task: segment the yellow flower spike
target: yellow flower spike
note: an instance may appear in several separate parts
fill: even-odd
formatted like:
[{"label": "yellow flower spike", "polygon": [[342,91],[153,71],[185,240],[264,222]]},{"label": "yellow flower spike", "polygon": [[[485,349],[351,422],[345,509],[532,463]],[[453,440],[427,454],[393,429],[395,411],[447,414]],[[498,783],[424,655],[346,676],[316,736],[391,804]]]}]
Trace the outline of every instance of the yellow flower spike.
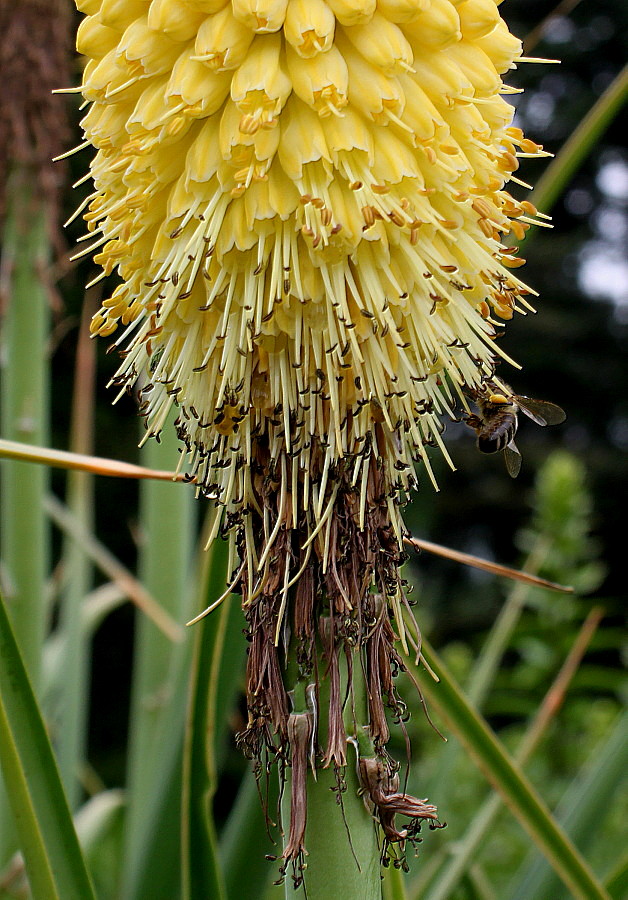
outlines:
[{"label": "yellow flower spike", "polygon": [[373,120],[380,120],[384,126],[388,122],[387,111],[398,117],[403,111],[405,100],[398,78],[387,74],[369,63],[344,36],[337,42],[342,52],[349,75],[348,86],[351,105],[363,115]]},{"label": "yellow flower spike", "polygon": [[101,57],[117,45],[120,35],[118,31],[102,24],[98,15],[85,17],[80,24],[77,32],[76,45],[77,52],[92,59]]},{"label": "yellow flower spike", "polygon": [[[173,68],[171,76],[165,89],[164,96],[168,105],[178,111],[181,107],[196,107],[192,114],[199,117],[211,115],[218,110],[229,94],[231,79],[228,72],[215,72],[193,58],[190,52],[191,47],[179,57]],[[169,113],[164,113],[161,120],[162,123],[166,121]]]},{"label": "yellow flower spike", "polygon": [[328,5],[332,10],[339,23],[343,25],[350,25],[365,24],[369,22],[375,12],[377,4],[377,0],[327,0]]},{"label": "yellow flower spike", "polygon": [[465,0],[456,7],[460,22],[460,26],[464,40],[474,41],[491,33],[501,20],[494,0]]},{"label": "yellow flower spike", "polygon": [[92,15],[97,13],[100,11],[102,4],[102,0],[76,0],[76,6],[78,10],[86,15]]},{"label": "yellow flower spike", "polygon": [[219,12],[221,10],[229,3],[229,0],[184,0],[187,6],[194,10],[205,13],[207,15]]},{"label": "yellow flower spike", "polygon": [[347,65],[339,50],[335,46],[327,52],[311,58],[302,58],[289,45],[286,54],[287,66],[293,89],[299,98],[316,110],[321,117],[337,114],[348,104],[347,95],[349,79]]},{"label": "yellow flower spike", "polygon": [[436,49],[443,50],[461,39],[460,20],[456,9],[449,0],[433,0],[427,9],[404,25],[404,29],[411,42],[432,47]]},{"label": "yellow flower spike", "polygon": [[369,170],[372,166],[374,161],[373,150],[373,138],[365,119],[350,106],[343,111],[343,116],[331,118],[324,123],[324,133],[332,162],[338,170],[346,172],[347,168],[343,168],[343,162],[349,164],[352,158],[358,157],[356,164],[362,164],[361,155],[365,154],[363,163]]},{"label": "yellow flower spike", "polygon": [[133,21],[147,12],[150,4],[150,0],[103,0],[96,6],[99,10],[101,23],[106,26],[113,28],[121,32]]},{"label": "yellow flower spike", "polygon": [[381,13],[376,12],[370,22],[365,25],[346,26],[344,30],[346,36],[360,54],[372,65],[381,69],[387,74],[393,74],[403,71],[412,70],[413,54],[412,48],[399,27],[385,18]]},{"label": "yellow flower spike", "polygon": [[315,162],[324,159],[331,163],[330,155],[321,118],[312,109],[294,96],[289,101],[286,110],[285,117],[286,121],[282,123],[281,129],[282,137],[278,150],[280,164],[286,175],[295,183],[301,182],[303,175],[303,166],[308,163]]},{"label": "yellow flower spike", "polygon": [[284,35],[286,40],[300,56],[305,57],[313,56],[320,52],[326,52],[331,48],[335,30],[335,17],[325,0],[289,0],[284,25]]},{"label": "yellow flower spike", "polygon": [[131,63],[137,61],[141,64],[141,75],[156,75],[164,73],[171,69],[181,52],[181,45],[160,32],[150,29],[148,25],[148,16],[141,16],[130,23],[119,41],[117,57]]},{"label": "yellow flower spike", "polygon": [[[91,17],[80,27],[79,46],[87,56],[82,93],[92,105],[81,123],[97,152],[91,168],[95,186],[86,211],[87,235],[81,249],[121,282],[94,317],[91,331],[108,337],[123,325],[118,343],[124,355],[113,381],[120,392],[141,378],[141,399],[148,435],[158,435],[174,406],[184,450],[180,465],[215,504],[210,537],[228,536],[251,639],[248,680],[250,721],[240,740],[259,759],[265,734],[286,735],[287,700],[280,703],[283,629],[296,621],[294,602],[307,633],[293,635],[305,671],[311,668],[318,605],[334,620],[337,648],[367,650],[369,622],[384,623],[403,637],[403,588],[398,569],[404,557],[401,507],[421,477],[436,485],[430,462],[431,447],[451,464],[442,435],[444,417],[457,418],[465,396],[489,392],[500,355],[495,329],[529,306],[527,289],[514,273],[524,261],[502,244],[506,233],[521,238],[535,217],[534,208],[512,198],[506,187],[521,154],[542,155],[542,149],[511,125],[513,112],[500,76],[522,53],[489,0],[76,0]],[[373,609],[375,596],[388,605],[389,618]]]},{"label": "yellow flower spike", "polygon": [[451,50],[451,57],[459,67],[461,72],[465,74],[469,81],[474,86],[475,96],[488,99],[496,94],[500,89],[501,81],[490,58],[478,45],[463,41],[459,41]]},{"label": "yellow flower spike", "polygon": [[431,0],[378,0],[377,7],[378,11],[389,20],[397,24],[408,22],[416,18],[423,11],[429,8]]},{"label": "yellow flower spike", "polygon": [[234,16],[247,27],[258,33],[270,33],[279,31],[283,25],[289,0],[232,0],[233,12]]},{"label": "yellow flower spike", "polygon": [[[152,30],[163,33],[173,40],[183,42],[191,40],[196,34],[204,19],[204,13],[193,10],[182,0],[151,0],[148,10],[148,25]],[[143,3],[144,10],[147,4]]]},{"label": "yellow flower spike", "polygon": [[254,36],[253,31],[234,17],[230,3],[216,14],[208,17],[201,25],[196,36],[194,52],[197,59],[203,62],[214,71],[220,72],[237,68],[244,61]]},{"label": "yellow flower spike", "polygon": [[488,34],[474,41],[477,47],[485,52],[493,64],[498,74],[503,74],[512,68],[522,53],[522,42],[508,31],[506,24],[501,19],[495,28]]},{"label": "yellow flower spike", "polygon": [[279,115],[292,89],[291,82],[283,67],[281,59],[281,40],[278,35],[256,36],[245,60],[234,74],[231,83],[231,96],[241,113],[246,115],[259,126],[265,121],[270,122]]}]

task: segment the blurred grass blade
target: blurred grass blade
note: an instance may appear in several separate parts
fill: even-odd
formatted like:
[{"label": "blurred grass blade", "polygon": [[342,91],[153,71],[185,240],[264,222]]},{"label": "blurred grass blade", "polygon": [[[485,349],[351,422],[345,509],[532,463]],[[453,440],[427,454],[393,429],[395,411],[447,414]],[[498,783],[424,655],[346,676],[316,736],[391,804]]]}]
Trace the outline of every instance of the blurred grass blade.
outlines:
[{"label": "blurred grass blade", "polygon": [[[47,345],[50,315],[45,274],[48,270],[50,251],[47,226],[49,207],[39,191],[33,189],[33,172],[29,166],[14,159],[10,178],[0,188],[5,193],[7,205],[4,233],[0,235],[2,246],[0,277],[0,295],[2,299],[2,328],[0,332],[0,433],[15,441],[42,444],[47,442],[49,433],[49,354]],[[0,550],[6,587],[6,602],[23,660],[35,690],[39,692],[41,656],[48,616],[45,587],[49,569],[49,525],[40,503],[47,489],[50,474],[44,469],[34,470],[24,463],[3,460],[0,499]],[[0,778],[0,868],[14,854],[17,845]],[[11,66],[15,60],[7,58],[2,65]],[[14,99],[18,112],[22,96]]]},{"label": "blurred grass blade", "polygon": [[9,620],[4,603],[0,598],[0,760],[25,862],[33,897],[48,900],[93,900],[94,896],[50,744]]},{"label": "blurred grass blade", "polygon": [[68,508],[50,493],[43,501],[44,508],[58,527],[75,539],[98,568],[123,590],[132,601],[172,642],[183,641],[184,634],[183,629],[138,580],[116,558],[106,547],[91,534],[86,534]]},{"label": "blurred grass blade", "polygon": [[[580,632],[558,675],[547,692],[537,714],[527,731],[517,750],[516,760],[519,765],[524,765],[538,746],[550,722],[558,713],[569,685],[579,666],[583,656],[603,616],[603,611],[598,607],[591,611]],[[447,900],[478,852],[501,807],[501,795],[492,792],[480,807],[461,840],[457,842],[452,858],[447,860],[435,882],[430,885],[429,891],[420,892],[423,900]]]},{"label": "blurred grass blade", "polygon": [[[124,897],[169,900],[176,895],[180,881],[181,850],[180,827],[181,751],[183,740],[186,677],[191,657],[191,635],[184,633],[184,642],[173,643],[146,616],[138,616],[135,631],[127,772],[127,811],[125,830]],[[182,484],[145,481],[140,485],[140,548],[138,564],[141,583],[174,622],[183,623],[188,617],[192,582],[196,562],[193,558],[195,501],[191,490]],[[160,442],[150,441],[142,448],[142,460],[149,468],[167,465],[178,457],[178,443],[173,422],[168,421]],[[153,752],[158,739],[162,752]]]},{"label": "blurred grass blade", "polygon": [[74,819],[81,847],[93,882],[96,895],[103,900],[110,898],[119,897],[119,884],[123,827],[125,808],[125,798],[124,791],[118,789],[102,790],[86,802],[77,812]]},{"label": "blurred grass blade", "polygon": [[[530,597],[532,590],[528,584],[518,582],[511,586],[505,602],[496,618],[478,655],[465,686],[465,693],[469,701],[481,712],[483,705],[524,608]],[[429,787],[428,793],[433,796],[438,796],[440,805],[446,809],[449,797],[456,791],[456,782],[454,774],[462,749],[460,743],[450,742],[441,749],[438,765]],[[524,570],[535,574],[541,566],[549,550],[550,540],[545,534],[537,534],[533,547],[524,564]]]},{"label": "blurred grass blade", "polygon": [[425,639],[421,650],[428,664],[440,678],[438,685],[428,675],[419,671],[410,659],[405,659],[409,669],[419,679],[424,696],[442,716],[466,748],[487,779],[502,796],[505,802],[577,900],[609,900],[609,895],[593,874],[586,862],[551,815],[540,796],[517,765],[512,760],[485,721],[471,705],[447,669]]},{"label": "blurred grass blade", "polygon": [[628,852],[627,850],[605,880],[605,886],[613,900],[621,900],[628,895]]},{"label": "blurred grass blade", "polygon": [[[64,652],[61,662],[63,671],[58,683],[57,701],[52,714],[46,708],[52,733],[57,734],[56,749],[61,775],[70,807],[74,812],[82,795],[79,774],[86,756],[88,706],[90,681],[89,636],[82,624],[81,608],[92,584],[93,567],[88,555],[80,544],[66,535],[63,544],[62,564],[63,584],[59,606],[59,622],[58,629],[64,640]],[[73,388],[70,446],[78,453],[90,453],[93,448],[94,410],[94,386],[96,371],[95,343],[89,337],[89,321],[96,307],[87,299],[83,307],[76,357]],[[85,533],[92,533],[94,520],[94,479],[90,474],[79,471],[69,471],[66,480],[67,505]]]},{"label": "blurred grass blade", "polygon": [[[195,632],[194,659],[192,672],[184,766],[182,825],[183,847],[183,900],[226,900],[222,870],[219,858],[212,809],[212,801],[216,786],[216,759],[219,732],[224,731],[231,708],[225,689],[233,691],[244,654],[245,643],[242,636],[234,647],[228,639],[230,618],[239,611],[239,605],[234,597],[228,597],[217,610],[192,627]],[[227,577],[227,548],[224,542],[216,541],[206,553],[205,591],[202,606],[208,605],[223,592]]]},{"label": "blurred grass blade", "polygon": [[[262,900],[266,895],[271,876],[276,877],[276,869],[265,857],[264,846],[268,847],[268,852],[280,853],[277,847],[273,849],[267,832],[263,806],[252,769],[249,769],[242,780],[237,796],[222,834],[220,844],[220,857],[224,873],[226,895],[229,899],[240,896],[250,900]],[[268,789],[267,804],[270,817],[275,821],[278,798],[279,776],[273,772],[268,779]]]},{"label": "blurred grass blade", "polygon": [[[551,209],[566,187],[573,175],[595,145],[601,135],[621,109],[628,96],[628,65],[616,77],[600,97],[565,143],[555,158],[546,169],[529,198],[537,208],[546,213]],[[534,233],[534,228],[527,232],[528,236]]]},{"label": "blurred grass blade", "polygon": [[[588,845],[592,842],[591,823],[595,822],[600,835],[604,839],[603,825],[604,815],[609,813],[617,788],[628,769],[628,710],[620,716],[612,733],[603,746],[595,751],[592,759],[582,772],[574,778],[556,811],[556,818],[576,845]],[[533,851],[514,876],[509,895],[513,900],[544,900],[557,894],[559,887],[553,872],[543,857]]]}]

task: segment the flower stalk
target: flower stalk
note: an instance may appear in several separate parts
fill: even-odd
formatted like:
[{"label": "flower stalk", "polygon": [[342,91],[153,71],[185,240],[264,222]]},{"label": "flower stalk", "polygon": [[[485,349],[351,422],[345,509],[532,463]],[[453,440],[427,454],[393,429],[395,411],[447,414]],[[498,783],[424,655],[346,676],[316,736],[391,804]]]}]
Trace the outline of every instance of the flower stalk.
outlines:
[{"label": "flower stalk", "polygon": [[[159,436],[173,408],[182,449],[180,468],[214,506],[209,543],[219,536],[229,540],[229,588],[196,621],[234,592],[241,596],[249,645],[246,679],[248,716],[238,742],[261,774],[274,762],[290,784],[281,868],[296,887],[324,876],[324,853],[314,867],[320,835],[311,814],[331,786],[350,809],[350,830],[379,821],[383,860],[404,867],[404,846],[416,841],[421,820],[437,823],[435,807],[400,791],[396,765],[386,751],[391,725],[407,717],[393,677],[406,668],[398,649],[419,651],[418,629],[404,624],[410,606],[400,569],[405,559],[402,507],[422,477],[436,486],[429,455],[433,447],[453,466],[442,437],[444,418],[469,417],[469,401],[512,395],[495,371],[504,354],[496,339],[502,323],[531,309],[531,291],[515,274],[523,261],[505,238],[520,239],[538,219],[535,207],[508,194],[520,156],[544,156],[543,149],[514,128],[502,76],[521,59],[521,43],[509,33],[493,0],[161,0],[125,4],[76,0],[86,16],[79,29],[78,48],[87,58],[81,89],[90,106],[83,121],[86,140],[98,150],[90,168],[95,188],[85,204],[87,255],[121,279],[92,321],[92,332],[113,340],[123,360],[111,383],[122,393],[141,379],[138,397],[148,436]],[[358,743],[359,798],[347,745]]]}]

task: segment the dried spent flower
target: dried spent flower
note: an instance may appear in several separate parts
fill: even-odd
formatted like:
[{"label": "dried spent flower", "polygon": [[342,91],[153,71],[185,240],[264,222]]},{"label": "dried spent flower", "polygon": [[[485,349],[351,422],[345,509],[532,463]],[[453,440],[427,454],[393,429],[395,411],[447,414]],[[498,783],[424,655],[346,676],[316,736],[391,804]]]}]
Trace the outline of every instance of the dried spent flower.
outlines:
[{"label": "dried spent flower", "polygon": [[[497,325],[530,308],[529,290],[514,273],[523,262],[505,237],[521,238],[538,214],[529,202],[516,200],[504,189],[524,156],[544,153],[515,126],[502,77],[521,57],[521,43],[510,35],[491,0],[76,0],[85,17],[78,32],[78,50],[88,58],[81,87],[90,107],[82,122],[86,138],[98,151],[90,167],[95,189],[86,202],[87,253],[121,280],[92,321],[92,332],[114,339],[124,358],[113,383],[123,392],[141,379],[140,404],[149,435],[158,436],[174,406],[183,450],[180,466],[216,506],[210,541],[220,534],[230,539],[231,590],[241,592],[250,644],[247,673],[248,721],[239,742],[258,761],[268,754],[297,769],[304,786],[306,730],[312,728],[314,755],[343,775],[348,740],[366,725],[371,745],[361,766],[363,783],[378,813],[387,843],[403,841],[415,832],[395,828],[394,815],[435,819],[435,809],[401,793],[384,749],[389,733],[387,713],[400,722],[407,713],[394,688],[394,673],[404,666],[394,644],[419,641],[405,629],[402,612],[409,607],[399,569],[405,558],[400,508],[423,474],[435,485],[427,448],[435,447],[448,459],[441,421],[495,381]],[[304,794],[296,790],[285,860],[302,859],[305,830]],[[314,684],[314,701],[292,710],[288,692]],[[323,704],[321,684],[332,684]]]}]

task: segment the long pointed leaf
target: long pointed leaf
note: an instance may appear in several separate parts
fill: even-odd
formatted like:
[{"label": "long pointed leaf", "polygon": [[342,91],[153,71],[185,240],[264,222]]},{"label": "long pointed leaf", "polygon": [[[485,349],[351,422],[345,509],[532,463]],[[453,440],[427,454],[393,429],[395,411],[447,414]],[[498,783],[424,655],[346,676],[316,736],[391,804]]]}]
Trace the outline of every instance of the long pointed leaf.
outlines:
[{"label": "long pointed leaf", "polygon": [[[216,781],[215,760],[215,742],[216,708],[221,656],[224,650],[231,598],[228,598],[217,611],[203,619],[196,629],[194,656],[184,768],[184,791],[182,805],[183,863],[183,900],[204,900],[208,895],[214,900],[226,900],[211,806]],[[217,541],[208,552],[206,575],[207,590],[214,595],[222,591],[226,573],[226,547]]]},{"label": "long pointed leaf", "polygon": [[[128,900],[174,900],[180,884],[181,845],[180,834],[181,754],[183,742],[185,700],[192,647],[191,635],[186,633],[184,642],[172,643],[147,617],[141,616],[136,623],[127,774],[127,801],[123,895]],[[145,481],[140,484],[140,532],[142,536],[138,561],[141,583],[176,623],[184,623],[189,616],[191,581],[197,565],[193,555],[195,500],[190,490],[181,484]],[[174,425],[170,421],[161,441],[149,441],[142,451],[142,462],[156,468],[166,465],[177,457],[178,442]],[[161,753],[153,752],[158,739]]]},{"label": "long pointed leaf", "polygon": [[[576,845],[583,845],[591,842],[590,823],[595,821],[597,828],[603,829],[604,815],[610,811],[614,794],[628,767],[628,711],[618,718],[616,726],[605,744],[597,750],[583,772],[574,779],[556,811],[557,821],[562,824]],[[509,896],[514,900],[530,900],[556,896],[559,888],[557,881],[546,860],[537,854],[530,854],[514,877]]]},{"label": "long pointed leaf", "polygon": [[0,760],[33,895],[46,900],[94,900],[94,896],[46,730],[16,643],[4,603],[0,599]]},{"label": "long pointed leaf", "polygon": [[591,871],[587,863],[552,816],[538,793],[506,751],[486,722],[471,705],[456,682],[432,648],[424,640],[422,650],[427,663],[439,677],[438,684],[407,660],[407,664],[420,681],[422,690],[428,700],[440,713],[464,745],[487,779],[502,796],[507,805],[577,900],[610,900],[609,895]]},{"label": "long pointed leaf", "polygon": [[[191,687],[184,781],[183,822],[184,850],[184,900],[204,900],[208,896],[207,879],[213,879],[215,893],[208,892],[213,900],[232,896],[225,892],[225,881],[219,857],[212,812],[212,802],[216,787],[217,771],[224,753],[230,718],[241,683],[246,655],[246,642],[242,634],[243,618],[238,598],[232,595],[227,597],[219,608],[192,627],[196,632],[195,656]],[[206,556],[207,566],[203,606],[209,605],[222,595],[227,577],[227,548],[223,541],[217,541]],[[235,896],[249,896],[238,887]]]}]

